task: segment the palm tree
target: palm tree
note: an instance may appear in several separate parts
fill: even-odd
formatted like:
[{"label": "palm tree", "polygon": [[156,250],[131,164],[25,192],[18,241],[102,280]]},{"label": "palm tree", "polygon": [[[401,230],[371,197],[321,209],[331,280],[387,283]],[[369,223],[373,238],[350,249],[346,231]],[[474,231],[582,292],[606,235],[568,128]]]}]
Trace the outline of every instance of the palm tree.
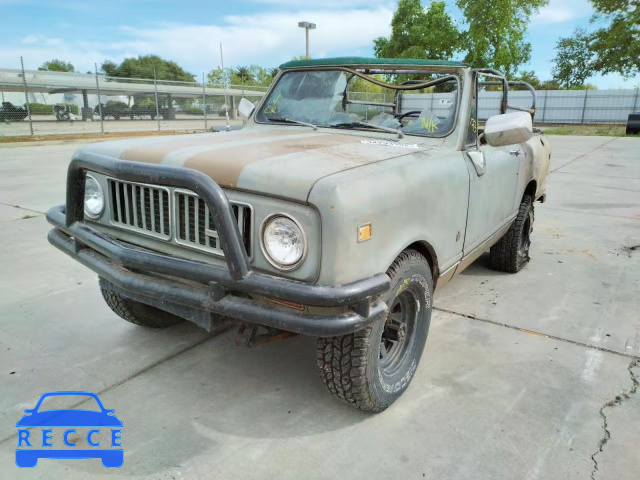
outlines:
[{"label": "palm tree", "polygon": [[238,67],[235,72],[236,75],[243,85],[248,82],[252,79],[250,71],[248,67]]},{"label": "palm tree", "polygon": [[268,73],[269,77],[273,78],[278,74],[279,70],[278,68],[270,68],[269,70],[268,68]]}]

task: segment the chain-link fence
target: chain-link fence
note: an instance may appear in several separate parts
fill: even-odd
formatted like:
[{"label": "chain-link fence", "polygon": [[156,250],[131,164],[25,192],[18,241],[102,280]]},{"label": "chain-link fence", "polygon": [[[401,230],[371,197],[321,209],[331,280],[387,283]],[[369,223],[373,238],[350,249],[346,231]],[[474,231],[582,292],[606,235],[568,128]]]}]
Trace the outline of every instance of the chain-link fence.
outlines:
[{"label": "chain-link fence", "polygon": [[131,132],[150,131],[208,131],[241,124],[237,111],[238,102],[243,96],[256,103],[263,95],[268,87],[215,84],[208,82],[205,73],[201,74],[198,81],[161,80],[155,69],[129,77],[108,76],[95,66],[93,72],[81,73],[24,70],[21,58],[17,69],[0,68],[0,92],[2,103],[0,110],[0,136]]},{"label": "chain-link fence", "polygon": [[[204,72],[193,81],[162,80],[164,73],[151,70],[129,72],[127,77],[106,75],[95,66],[92,72],[76,73],[24,70],[21,57],[15,68],[0,68],[0,92],[2,103],[0,110],[0,136],[8,136],[156,131],[206,131],[241,124],[236,108],[242,96],[256,103],[264,94],[268,87],[210,83]],[[575,124],[626,123],[629,113],[640,112],[639,88],[620,90],[537,91],[536,123],[571,123]],[[494,91],[481,91],[478,100],[478,118],[483,120],[498,112],[501,93]],[[509,98],[511,105],[526,107],[532,105],[529,91],[510,91]],[[439,93],[423,93],[425,101],[434,105],[433,111],[446,107]],[[389,95],[374,93],[359,93],[360,99],[385,103],[392,100]]]}]

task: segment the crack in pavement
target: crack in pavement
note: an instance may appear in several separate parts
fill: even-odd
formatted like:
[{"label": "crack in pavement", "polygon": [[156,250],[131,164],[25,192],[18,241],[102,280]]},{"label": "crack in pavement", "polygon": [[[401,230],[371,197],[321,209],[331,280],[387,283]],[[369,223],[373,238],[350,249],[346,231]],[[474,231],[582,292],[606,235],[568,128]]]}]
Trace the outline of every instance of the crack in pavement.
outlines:
[{"label": "crack in pavement", "polygon": [[599,413],[603,421],[603,427],[604,433],[598,444],[598,449],[590,456],[593,463],[593,468],[590,479],[595,480],[596,473],[599,469],[599,465],[596,459],[596,456],[603,451],[604,447],[611,438],[611,433],[608,428],[607,416],[605,415],[604,410],[608,408],[614,408],[620,405],[637,392],[640,382],[637,376],[633,373],[633,369],[640,366],[640,362],[637,358],[629,364],[627,368],[631,377],[632,385],[631,389],[628,391],[616,396],[615,398],[606,403],[600,408]]},{"label": "crack in pavement", "polygon": [[0,205],[2,205],[32,212],[44,215],[47,213],[43,212],[18,205],[8,203],[0,201]]},{"label": "crack in pavement", "polygon": [[447,309],[436,307],[434,305],[433,310],[439,311],[459,316],[477,321],[515,330],[532,335],[555,340],[571,344],[585,348],[593,349],[604,352],[632,359],[637,362],[640,361],[640,356],[617,351],[615,350],[570,339],[567,338],[526,329],[513,325],[462,313]]},{"label": "crack in pavement", "polygon": [[549,174],[553,173],[562,168],[592,153],[606,145],[616,140],[617,140],[618,137],[613,137],[607,141],[597,146],[597,147],[590,151],[578,156],[577,157],[558,167],[554,169],[549,171],[548,174]]},{"label": "crack in pavement", "polygon": [[591,480],[595,480],[595,475],[599,468],[596,458],[597,455],[603,451],[604,447],[611,438],[611,434],[608,428],[608,424],[607,417],[604,412],[606,408],[615,408],[627,400],[637,392],[640,385],[640,379],[634,374],[633,369],[640,366],[640,357],[633,355],[565,338],[521,328],[516,326],[487,319],[480,318],[473,315],[465,314],[433,306],[434,310],[443,312],[459,316],[473,320],[498,326],[504,327],[545,338],[548,338],[582,347],[596,350],[632,359],[627,368],[632,382],[632,386],[629,390],[617,395],[611,400],[604,404],[599,410],[599,414],[603,421],[603,427],[604,433],[598,444],[598,449],[590,456],[594,466],[591,475]]},{"label": "crack in pavement", "polygon": [[[234,326],[230,321],[222,324],[217,328],[211,331],[211,334],[193,344],[182,349],[149,365],[117,382],[95,393],[99,396],[124,384],[165,363],[173,359],[198,347],[203,344],[216,338],[230,329]],[[77,402],[67,408],[74,409],[92,400],[88,399]],[[15,433],[0,440],[0,446],[12,440],[15,439]],[[31,430],[32,427],[28,427],[27,430]]]}]

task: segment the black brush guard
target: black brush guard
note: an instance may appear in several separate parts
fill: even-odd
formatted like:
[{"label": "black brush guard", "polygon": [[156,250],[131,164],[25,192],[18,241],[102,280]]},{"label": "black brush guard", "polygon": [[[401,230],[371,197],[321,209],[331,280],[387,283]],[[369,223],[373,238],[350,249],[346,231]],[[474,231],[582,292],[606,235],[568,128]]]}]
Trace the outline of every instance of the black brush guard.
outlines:
[{"label": "black brush guard", "polygon": [[[80,153],[75,155],[68,168],[66,205],[51,208],[45,217],[55,227],[48,235],[48,242],[100,275],[102,287],[136,300],[176,314],[210,330],[212,324],[211,313],[302,334],[317,336],[344,335],[364,328],[387,314],[387,305],[376,297],[390,289],[390,278],[383,273],[345,285],[329,286],[310,284],[253,271],[227,197],[221,187],[205,174],[191,169],[125,161],[90,153]],[[124,243],[94,229],[84,221],[84,192],[86,172],[96,172],[121,180],[189,189],[200,196],[210,209],[226,260],[226,267],[172,257]],[[326,314],[306,313],[248,297],[265,297],[315,307],[339,308],[342,313]]]}]

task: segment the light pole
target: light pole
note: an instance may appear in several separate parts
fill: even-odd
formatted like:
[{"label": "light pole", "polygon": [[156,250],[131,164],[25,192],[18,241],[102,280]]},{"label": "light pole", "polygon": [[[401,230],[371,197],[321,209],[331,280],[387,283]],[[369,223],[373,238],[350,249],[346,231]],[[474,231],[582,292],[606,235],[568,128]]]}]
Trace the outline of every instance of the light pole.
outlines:
[{"label": "light pole", "polygon": [[305,28],[306,34],[306,59],[309,59],[309,31],[310,29],[314,29],[316,28],[316,24],[304,21],[300,22],[298,22],[298,27],[303,28]]}]

